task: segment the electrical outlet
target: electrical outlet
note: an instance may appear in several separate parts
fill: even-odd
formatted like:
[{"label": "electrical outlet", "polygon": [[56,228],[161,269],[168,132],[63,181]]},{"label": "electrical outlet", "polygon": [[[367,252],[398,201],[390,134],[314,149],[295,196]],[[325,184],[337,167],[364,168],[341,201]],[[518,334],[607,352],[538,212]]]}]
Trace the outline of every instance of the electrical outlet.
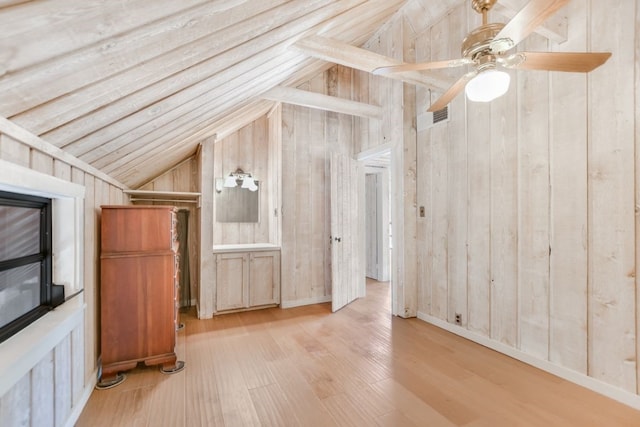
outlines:
[{"label": "electrical outlet", "polygon": [[455,322],[457,325],[461,325],[461,314],[459,313],[455,313]]}]

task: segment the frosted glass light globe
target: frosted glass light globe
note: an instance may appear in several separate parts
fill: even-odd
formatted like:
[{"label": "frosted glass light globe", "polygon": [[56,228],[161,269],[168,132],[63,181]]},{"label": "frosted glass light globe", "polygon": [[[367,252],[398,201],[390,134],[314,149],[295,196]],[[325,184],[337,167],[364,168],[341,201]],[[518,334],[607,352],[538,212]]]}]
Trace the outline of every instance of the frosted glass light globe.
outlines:
[{"label": "frosted glass light globe", "polygon": [[491,69],[480,73],[466,84],[465,92],[468,99],[475,102],[489,102],[505,94],[509,88],[510,80],[509,74],[503,71],[499,71],[494,69]]}]

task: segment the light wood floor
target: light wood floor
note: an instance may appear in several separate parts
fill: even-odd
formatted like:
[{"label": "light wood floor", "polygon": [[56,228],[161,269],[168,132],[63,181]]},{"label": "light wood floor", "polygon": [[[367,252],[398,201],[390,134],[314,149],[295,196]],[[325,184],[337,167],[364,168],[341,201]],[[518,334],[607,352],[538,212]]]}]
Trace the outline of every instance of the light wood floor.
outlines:
[{"label": "light wood floor", "polygon": [[330,303],[284,310],[272,309],[219,316],[209,320],[198,320],[192,315],[182,315],[187,327],[179,333],[178,356],[187,363],[185,371],[172,375],[162,375],[157,369],[140,367],[129,372],[126,382],[110,390],[94,391],[78,422],[77,426],[290,426],[590,426],[640,426],[640,412],[415,319],[404,320],[390,316],[390,293],[387,283],[368,282],[366,298],[355,302],[335,314],[330,314]]}]

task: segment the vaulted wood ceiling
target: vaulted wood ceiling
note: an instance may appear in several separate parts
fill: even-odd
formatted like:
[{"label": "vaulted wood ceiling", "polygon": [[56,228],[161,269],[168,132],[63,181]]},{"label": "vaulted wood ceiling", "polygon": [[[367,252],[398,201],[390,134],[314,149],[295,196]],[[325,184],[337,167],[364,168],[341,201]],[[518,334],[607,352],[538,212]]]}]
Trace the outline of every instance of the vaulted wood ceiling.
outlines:
[{"label": "vaulted wood ceiling", "polygon": [[219,0],[35,0],[0,0],[0,115],[134,188],[193,154],[199,142],[211,135],[225,136],[269,111],[275,101],[264,99],[262,94],[276,86],[295,86],[331,66],[330,62],[310,56],[309,51],[293,45],[304,39],[313,41],[329,39],[357,47],[365,42],[402,7],[406,7],[411,24],[419,29],[463,0]]}]

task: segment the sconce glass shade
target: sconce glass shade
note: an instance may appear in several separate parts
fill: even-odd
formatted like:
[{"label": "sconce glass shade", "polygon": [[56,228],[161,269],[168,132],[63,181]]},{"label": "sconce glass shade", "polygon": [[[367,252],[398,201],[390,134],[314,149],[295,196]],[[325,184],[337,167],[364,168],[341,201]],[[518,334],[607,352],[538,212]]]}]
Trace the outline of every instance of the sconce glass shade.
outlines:
[{"label": "sconce glass shade", "polygon": [[217,193],[221,193],[224,187],[224,180],[222,179],[215,179],[215,190]]},{"label": "sconce glass shade", "polygon": [[499,71],[494,69],[490,69],[480,73],[466,84],[465,92],[468,99],[475,102],[489,102],[505,94],[509,88],[510,80],[509,74],[503,71]]},{"label": "sconce glass shade", "polygon": [[226,177],[224,181],[224,187],[228,188],[235,187],[236,187],[237,183],[236,182],[236,177],[232,175],[230,175]]},{"label": "sconce glass shade", "polygon": [[251,191],[256,191],[258,188],[254,180],[251,176],[247,176],[243,178],[242,188],[248,189]]}]

